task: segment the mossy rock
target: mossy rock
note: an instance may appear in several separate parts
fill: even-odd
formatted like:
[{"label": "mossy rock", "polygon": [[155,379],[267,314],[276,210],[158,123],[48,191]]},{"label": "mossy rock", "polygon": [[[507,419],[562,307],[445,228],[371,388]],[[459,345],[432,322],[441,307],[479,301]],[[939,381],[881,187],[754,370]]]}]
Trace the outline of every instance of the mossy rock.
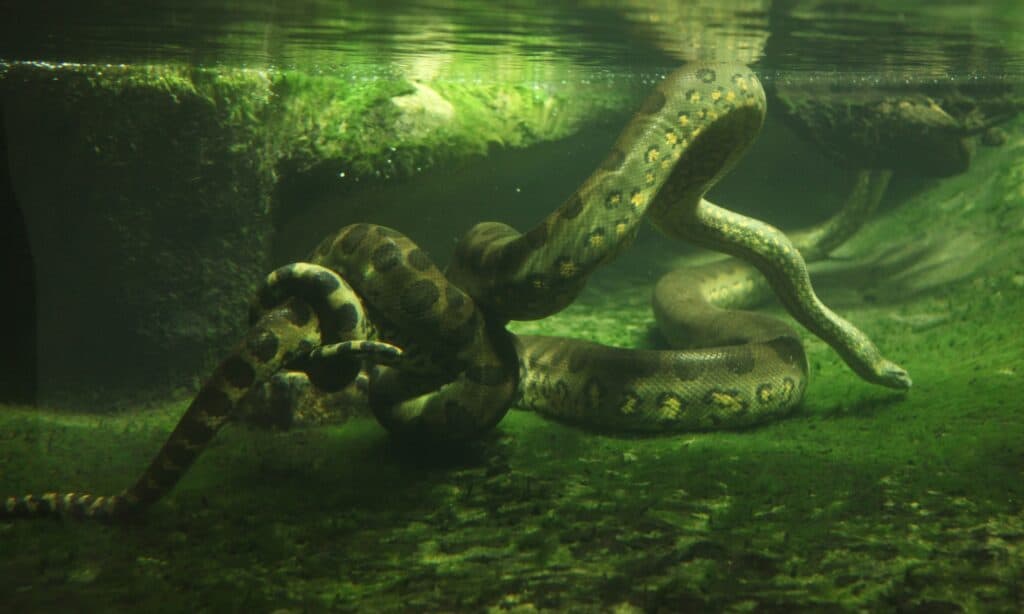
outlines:
[{"label": "mossy rock", "polygon": [[991,130],[997,125],[1013,118],[1024,108],[1024,97],[1005,84],[990,84],[967,88],[930,84],[890,86],[864,83],[862,87],[839,81],[827,84],[802,82],[799,78],[794,82],[776,81],[770,89],[774,106],[791,127],[840,164],[853,168],[879,168],[926,177],[945,177],[965,172],[970,165],[975,149],[974,136],[989,133],[986,144],[995,144],[1002,139]]},{"label": "mossy rock", "polygon": [[[246,305],[257,283],[272,267],[272,245],[282,222],[308,213],[303,204],[319,195],[314,190],[350,190],[408,178],[436,166],[482,156],[495,147],[518,148],[564,137],[625,106],[633,92],[606,88],[579,95],[579,80],[551,89],[513,81],[420,83],[397,75],[309,75],[302,72],[160,65],[94,65],[20,63],[0,65],[0,98],[11,152],[10,182],[18,204],[31,256],[13,265],[33,269],[36,281],[39,400],[43,402],[96,408],[187,391],[238,336],[245,324]],[[277,189],[283,180],[325,173],[333,180],[328,184],[304,183],[307,191],[298,198]],[[322,238],[322,224],[308,240],[308,250]]]}]

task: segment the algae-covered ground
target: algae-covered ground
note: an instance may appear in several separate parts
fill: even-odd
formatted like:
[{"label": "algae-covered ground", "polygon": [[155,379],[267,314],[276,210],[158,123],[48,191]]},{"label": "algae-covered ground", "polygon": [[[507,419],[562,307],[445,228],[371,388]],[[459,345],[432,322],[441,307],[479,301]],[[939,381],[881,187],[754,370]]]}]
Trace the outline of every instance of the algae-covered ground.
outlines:
[{"label": "algae-covered ground", "polygon": [[[464,448],[400,448],[370,419],[356,419],[342,426],[271,433],[232,427],[220,436],[178,487],[140,520],[122,527],[52,520],[0,524],[0,610],[9,611],[373,611],[788,611],[1013,612],[1024,608],[1024,357],[1020,329],[1024,311],[1024,149],[1019,129],[1001,150],[984,152],[966,176],[917,187],[841,250],[820,276],[823,297],[864,328],[913,375],[915,386],[906,396],[862,383],[822,342],[806,337],[813,377],[804,405],[787,420],[744,431],[637,438],[610,436],[574,429],[517,410],[510,413],[491,436]],[[157,449],[186,403],[181,401],[156,412],[100,417],[9,407],[0,412],[0,480],[4,494],[62,488],[115,492],[130,482]],[[652,343],[648,272],[632,280],[626,271],[656,272],[666,266],[641,246],[562,315],[515,330],[567,334],[640,347]]]}]

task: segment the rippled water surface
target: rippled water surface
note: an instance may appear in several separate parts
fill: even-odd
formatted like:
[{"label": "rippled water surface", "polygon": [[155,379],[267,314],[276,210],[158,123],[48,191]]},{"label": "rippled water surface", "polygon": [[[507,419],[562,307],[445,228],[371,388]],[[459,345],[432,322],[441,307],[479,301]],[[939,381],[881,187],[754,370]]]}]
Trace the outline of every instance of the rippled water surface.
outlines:
[{"label": "rippled water surface", "polygon": [[759,63],[764,71],[839,71],[946,76],[1019,74],[1024,68],[1024,5],[1014,0],[971,2],[890,1],[844,2],[772,2],[768,0],[728,0],[549,3],[518,0],[510,2],[383,2],[258,0],[249,2],[163,0],[136,7],[117,2],[31,3],[7,0],[0,5],[0,59],[93,62],[185,61],[190,63],[332,71],[359,69],[380,71],[428,60],[471,63],[519,65],[567,62],[603,70],[674,65],[682,59],[735,57]]}]

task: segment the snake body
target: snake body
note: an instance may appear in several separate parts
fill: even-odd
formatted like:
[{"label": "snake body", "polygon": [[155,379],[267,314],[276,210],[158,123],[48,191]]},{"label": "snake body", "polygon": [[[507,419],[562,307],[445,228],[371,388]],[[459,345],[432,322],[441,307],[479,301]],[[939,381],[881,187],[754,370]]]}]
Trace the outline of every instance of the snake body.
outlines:
[{"label": "snake body", "polygon": [[63,493],[6,498],[0,516],[63,514],[112,519],[141,510],[171,489],[223,423],[242,417],[243,397],[283,367],[306,370],[318,386],[341,388],[365,371],[368,401],[380,423],[399,438],[447,441],[470,439],[493,427],[513,404],[599,428],[656,431],[739,427],[778,416],[799,403],[807,383],[807,361],[798,336],[788,325],[769,317],[715,306],[715,288],[736,269],[729,263],[666,276],[654,291],[654,315],[677,349],[656,351],[613,348],[580,340],[512,335],[506,328],[507,321],[544,318],[573,303],[591,273],[629,246],[645,216],[668,235],[727,252],[758,268],[793,316],[832,346],[866,380],[897,388],[910,387],[905,371],[884,358],[864,334],[824,306],[814,295],[801,254],[783,234],[770,226],[717,207],[702,197],[736,162],[759,132],[765,113],[764,93],[754,74],[744,67],[703,67],[673,72],[651,93],[601,165],[567,201],[525,234],[493,221],[476,225],[458,244],[448,270],[442,272],[411,240],[395,230],[368,224],[351,225],[322,241],[307,262],[285,266],[270,274],[258,293],[248,334],[206,382],[155,459],[134,486],[115,496]]}]

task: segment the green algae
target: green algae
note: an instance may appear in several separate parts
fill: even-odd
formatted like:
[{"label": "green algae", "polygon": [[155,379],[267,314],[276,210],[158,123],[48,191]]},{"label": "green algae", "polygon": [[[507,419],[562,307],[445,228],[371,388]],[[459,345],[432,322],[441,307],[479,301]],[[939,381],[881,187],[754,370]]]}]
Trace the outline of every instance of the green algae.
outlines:
[{"label": "green algae", "polygon": [[426,80],[400,74],[352,71],[336,74],[289,69],[206,68],[180,64],[57,64],[38,62],[14,63],[0,62],[0,93],[48,80],[66,98],[135,96],[134,116],[122,118],[124,122],[144,123],[154,118],[147,113],[166,113],[166,103],[205,105],[223,129],[245,129],[252,138],[238,143],[273,166],[285,161],[289,172],[306,172],[321,164],[342,162],[349,178],[409,176],[439,163],[484,154],[492,147],[523,147],[544,141],[560,139],[635,102],[636,92],[628,88],[591,86],[573,75],[574,65],[552,66],[544,75],[544,87],[533,72],[503,70],[501,82],[461,79],[456,66]]}]

